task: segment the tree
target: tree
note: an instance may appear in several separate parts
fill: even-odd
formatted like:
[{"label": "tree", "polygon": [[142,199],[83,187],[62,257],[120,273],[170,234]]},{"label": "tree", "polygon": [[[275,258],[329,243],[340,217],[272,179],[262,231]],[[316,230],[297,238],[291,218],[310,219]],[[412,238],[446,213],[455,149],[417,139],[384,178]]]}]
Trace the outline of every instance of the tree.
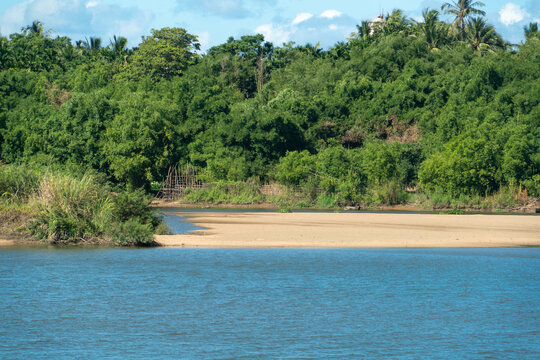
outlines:
[{"label": "tree", "polygon": [[265,42],[262,34],[242,36],[238,41],[231,36],[225,44],[220,45],[213,47],[208,51],[208,55],[216,60],[219,60],[220,66],[220,72],[222,76],[228,83],[232,83],[245,93],[247,97],[251,97],[257,92],[262,90],[268,76],[269,65],[274,49],[272,43]]},{"label": "tree", "polygon": [[370,26],[368,21],[363,21],[362,20],[361,25],[356,25],[357,31],[357,38],[361,39],[365,39],[368,37],[369,37],[371,31]]},{"label": "tree", "polygon": [[526,40],[534,38],[540,38],[540,33],[538,30],[538,23],[536,22],[531,22],[527,27],[526,25],[523,29],[524,31],[524,35]]},{"label": "tree", "polygon": [[86,38],[85,37],[85,41],[82,44],[83,47],[92,53],[94,53],[98,52],[101,48],[101,38],[97,37],[90,37],[90,39]]},{"label": "tree", "polygon": [[[63,58],[63,54],[67,48],[71,47],[71,41],[65,37],[57,37],[53,40],[50,36],[51,30],[46,30],[41,22],[35,20],[32,24],[21,29],[22,33],[17,33],[11,34],[4,50],[9,54],[6,60],[9,68],[28,69],[33,71],[50,70],[56,66],[64,67],[65,58]],[[6,67],[4,62],[1,67]]]},{"label": "tree", "polygon": [[481,1],[467,0],[459,0],[457,2],[452,0],[452,3],[448,3],[443,4],[441,8],[445,14],[450,14],[456,16],[452,24],[458,29],[461,42],[465,39],[465,31],[466,19],[470,16],[475,14],[484,16],[485,12],[475,7],[483,7],[484,5]]},{"label": "tree", "polygon": [[123,37],[122,36],[118,37],[114,34],[113,39],[110,40],[110,46],[109,44],[110,49],[114,51],[116,53],[121,53],[125,51],[126,50],[128,41],[127,38]]},{"label": "tree", "polygon": [[481,18],[471,18],[467,24],[467,39],[470,44],[472,49],[480,54],[484,51],[492,51],[498,48],[504,48],[505,44],[500,35],[496,33],[494,27],[486,24],[486,20]]},{"label": "tree", "polygon": [[359,26],[357,23],[356,27],[357,31],[352,33],[349,40],[351,45],[362,48],[366,48],[374,38],[374,36],[370,35],[371,31],[370,22],[363,20]]},{"label": "tree", "polygon": [[127,78],[138,79],[148,76],[155,81],[163,79],[169,80],[176,76],[181,76],[187,67],[195,63],[198,58],[196,51],[200,49],[197,36],[189,34],[184,28],[170,28],[166,27],[159,30],[152,29],[152,35],[145,37],[139,48],[135,51],[130,63],[126,69]]},{"label": "tree", "polygon": [[383,32],[385,35],[392,34],[400,33],[401,32],[407,34],[410,30],[412,22],[406,17],[400,9],[396,9],[392,11],[392,13],[387,15],[385,19],[386,20],[383,26]]},{"label": "tree", "polygon": [[440,13],[436,10],[430,10],[427,8],[425,8],[422,13],[423,17],[423,23],[418,23],[418,27],[428,43],[428,47],[430,50],[437,49],[442,45],[445,40],[447,32],[447,25],[439,21],[439,17]]},{"label": "tree", "polygon": [[8,45],[9,45],[8,39],[2,36],[0,36],[0,70],[3,70],[8,68],[8,62],[10,58],[9,53],[9,49]]},{"label": "tree", "polygon": [[27,27],[22,27],[21,30],[22,31],[24,35],[31,35],[33,34],[38,35],[45,36],[51,33],[52,32],[51,30],[45,31],[45,29],[43,23],[37,20],[34,20],[31,25],[25,26]]}]

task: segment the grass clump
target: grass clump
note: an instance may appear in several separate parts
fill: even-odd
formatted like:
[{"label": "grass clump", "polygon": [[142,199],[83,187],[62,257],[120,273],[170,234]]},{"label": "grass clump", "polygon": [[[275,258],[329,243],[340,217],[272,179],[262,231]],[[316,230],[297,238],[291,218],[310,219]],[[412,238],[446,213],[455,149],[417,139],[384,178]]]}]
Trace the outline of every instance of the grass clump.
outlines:
[{"label": "grass clump", "polygon": [[185,194],[182,200],[187,203],[204,203],[217,205],[222,204],[227,204],[244,205],[264,203],[267,200],[264,194],[261,194],[258,184],[247,182],[220,182],[211,184],[207,187],[198,189],[188,189]]},{"label": "grass clump", "polygon": [[15,166],[13,165],[0,165],[0,197],[4,203],[8,202],[15,203],[21,202],[27,200],[35,191],[38,187],[40,182],[40,172],[37,170],[26,165]]},{"label": "grass clump", "polygon": [[113,191],[99,174],[88,172],[81,176],[57,172],[35,170],[25,166],[5,165],[0,167],[0,188],[5,195],[0,203],[0,218],[7,219],[5,228],[0,228],[1,233],[17,232],[23,235],[30,235],[35,238],[53,245],[108,245],[131,246],[155,246],[153,234],[160,221],[154,214],[150,206],[150,200],[142,190],[132,191]]},{"label": "grass clump", "polygon": [[110,243],[123,246],[154,246],[153,231],[159,222],[149,207],[149,201],[141,190],[130,192],[113,193],[109,187],[99,182],[93,174],[85,174],[80,179],[69,175],[47,174],[41,182],[39,189],[33,200],[37,213],[30,223],[30,230],[33,235],[42,240],[55,245]]}]

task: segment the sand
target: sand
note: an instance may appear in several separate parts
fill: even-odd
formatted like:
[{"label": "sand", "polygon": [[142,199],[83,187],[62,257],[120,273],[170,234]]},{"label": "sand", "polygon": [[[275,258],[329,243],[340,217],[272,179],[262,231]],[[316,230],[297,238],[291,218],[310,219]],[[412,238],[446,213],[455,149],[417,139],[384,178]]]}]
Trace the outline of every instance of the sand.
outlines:
[{"label": "sand", "polygon": [[0,238],[0,247],[3,246],[11,246],[15,245],[15,241],[11,240],[4,239]]},{"label": "sand", "polygon": [[522,215],[454,215],[420,214],[358,213],[268,213],[247,212],[243,213],[179,213],[178,215],[190,217],[189,222],[207,229],[181,235],[156,235],[156,241],[165,247],[208,248],[364,248],[479,247],[540,246],[540,216]]}]

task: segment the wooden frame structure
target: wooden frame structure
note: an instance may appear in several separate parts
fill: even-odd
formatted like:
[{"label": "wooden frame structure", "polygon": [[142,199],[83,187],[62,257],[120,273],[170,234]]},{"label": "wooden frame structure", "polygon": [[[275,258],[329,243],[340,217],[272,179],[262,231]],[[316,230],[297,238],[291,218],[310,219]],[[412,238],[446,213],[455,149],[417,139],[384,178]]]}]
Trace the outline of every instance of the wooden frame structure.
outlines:
[{"label": "wooden frame structure", "polygon": [[204,187],[204,184],[201,179],[199,171],[193,166],[187,163],[186,166],[179,169],[178,166],[173,166],[169,167],[168,174],[164,181],[162,183],[161,188],[156,197],[166,200],[177,200],[183,197],[187,188],[194,189],[199,189]]}]

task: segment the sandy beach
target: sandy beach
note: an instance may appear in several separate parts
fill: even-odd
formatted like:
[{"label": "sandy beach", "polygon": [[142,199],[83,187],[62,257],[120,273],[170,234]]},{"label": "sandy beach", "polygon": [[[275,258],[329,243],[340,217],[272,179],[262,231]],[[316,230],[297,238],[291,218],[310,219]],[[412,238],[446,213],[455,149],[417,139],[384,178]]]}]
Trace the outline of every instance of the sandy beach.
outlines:
[{"label": "sandy beach", "polygon": [[178,215],[189,217],[189,222],[206,229],[182,235],[158,235],[155,240],[163,246],[194,248],[360,248],[479,247],[540,246],[540,217],[521,215],[458,215],[359,213],[273,213],[242,212],[244,213],[179,213]]}]

